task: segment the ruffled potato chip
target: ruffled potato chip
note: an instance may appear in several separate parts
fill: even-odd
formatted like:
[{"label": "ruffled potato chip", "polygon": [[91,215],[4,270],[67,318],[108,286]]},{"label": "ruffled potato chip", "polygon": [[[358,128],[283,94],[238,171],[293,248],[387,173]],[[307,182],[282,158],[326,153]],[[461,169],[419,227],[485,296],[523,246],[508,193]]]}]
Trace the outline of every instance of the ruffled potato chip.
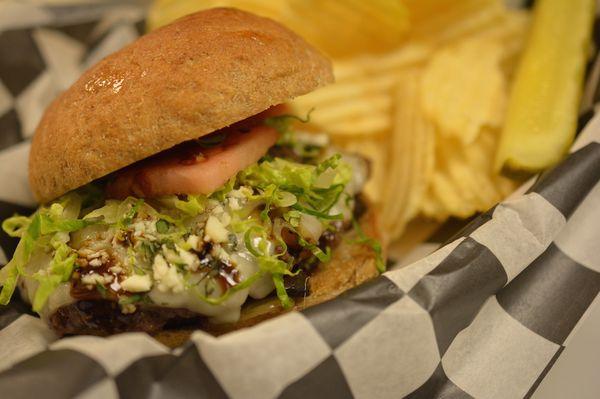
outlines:
[{"label": "ruffled potato chip", "polygon": [[384,187],[384,205],[383,214],[387,216],[382,221],[384,228],[393,237],[398,237],[404,230],[406,224],[418,214],[426,190],[434,170],[434,126],[424,116],[419,106],[419,87],[421,75],[418,70],[413,69],[401,72],[394,94],[394,107],[393,114],[394,125],[391,135],[389,151],[388,172],[386,183]]},{"label": "ruffled potato chip", "polygon": [[505,112],[507,93],[507,83],[500,66],[503,52],[502,46],[496,42],[477,38],[446,46],[435,54],[425,69],[422,81],[421,94],[422,106],[429,118],[433,120],[444,135],[454,137],[466,144],[474,142],[483,127],[500,127]]}]

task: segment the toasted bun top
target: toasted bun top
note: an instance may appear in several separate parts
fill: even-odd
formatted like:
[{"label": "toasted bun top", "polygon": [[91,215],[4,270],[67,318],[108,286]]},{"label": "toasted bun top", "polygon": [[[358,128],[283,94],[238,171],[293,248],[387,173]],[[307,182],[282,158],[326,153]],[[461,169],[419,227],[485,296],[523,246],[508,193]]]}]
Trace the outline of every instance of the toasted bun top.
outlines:
[{"label": "toasted bun top", "polygon": [[330,62],[293,32],[271,20],[233,9],[218,8],[192,14],[140,38],[136,42],[109,56],[88,70],[66,91],[53,101],[44,114],[33,139],[29,162],[29,177],[31,188],[39,201],[45,202],[112,172],[185,141],[200,137],[334,81]]}]

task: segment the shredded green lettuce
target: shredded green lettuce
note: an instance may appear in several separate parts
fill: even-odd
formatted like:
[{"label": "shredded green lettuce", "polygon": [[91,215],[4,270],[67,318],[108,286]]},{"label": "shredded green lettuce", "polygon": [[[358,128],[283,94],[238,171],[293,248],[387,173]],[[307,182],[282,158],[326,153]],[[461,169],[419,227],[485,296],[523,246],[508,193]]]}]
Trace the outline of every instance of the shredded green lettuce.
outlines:
[{"label": "shredded green lettuce", "polygon": [[34,278],[40,283],[35,293],[32,306],[33,310],[38,313],[42,310],[50,295],[61,283],[69,281],[74,266],[74,262],[77,256],[73,250],[64,243],[61,243],[56,250],[48,270],[41,270],[34,274]]},{"label": "shredded green lettuce", "polygon": [[289,297],[285,288],[283,278],[283,274],[276,273],[272,275],[274,284],[278,298],[285,309],[288,309],[294,306],[294,300]]},{"label": "shredded green lettuce", "polygon": [[382,248],[381,243],[377,240],[373,238],[366,235],[358,222],[355,218],[352,218],[353,227],[357,233],[359,237],[354,243],[366,245],[370,247],[374,252],[376,256],[376,267],[379,272],[382,273],[386,271],[386,265],[384,261]]},{"label": "shredded green lettuce", "polygon": [[[136,200],[129,205],[123,212],[120,216],[117,225],[122,229],[123,229],[130,225],[144,203],[144,199],[134,199]],[[125,201],[127,202],[130,198]],[[131,200],[134,200],[132,197]]]},{"label": "shredded green lettuce", "polygon": [[43,214],[40,214],[40,230],[42,235],[46,235],[51,234],[57,232],[71,232],[79,230],[85,227],[95,223],[95,221],[91,220],[69,219],[62,219]]},{"label": "shredded green lettuce", "polygon": [[283,285],[283,275],[293,275],[297,274],[290,271],[291,265],[279,259],[277,255],[263,254],[257,258],[259,266],[261,272],[266,273],[270,273],[276,288],[276,293],[281,303],[284,308],[289,308],[294,305],[294,301],[289,297]]},{"label": "shredded green lettuce", "polygon": [[298,238],[299,243],[302,247],[306,248],[311,251],[316,258],[323,263],[328,263],[331,258],[331,249],[327,246],[325,251],[324,251],[316,245],[312,244],[305,240],[299,235],[299,240]]},{"label": "shredded green lettuce", "polygon": [[33,245],[26,243],[30,240],[36,240],[28,228],[28,231],[20,241],[10,262],[5,265],[0,271],[0,283],[2,286],[2,291],[0,291],[0,304],[5,305],[9,302],[16,287],[19,275],[24,274],[24,266],[26,265],[30,258]]},{"label": "shredded green lettuce", "polygon": [[230,193],[234,188],[236,184],[236,178],[235,176],[228,180],[228,181],[224,186],[217,191],[210,195],[210,197],[217,200],[221,202],[224,201],[228,193]]},{"label": "shredded green lettuce", "polygon": [[26,232],[28,227],[31,222],[31,219],[32,218],[18,215],[9,218],[3,221],[2,226],[3,231],[5,231],[9,236],[14,237],[22,237]]},{"label": "shredded green lettuce", "polygon": [[66,244],[69,239],[68,233],[81,229],[96,222],[92,220],[77,219],[82,201],[81,197],[75,193],[71,193],[64,196],[48,207],[42,207],[30,217],[15,216],[4,221],[2,227],[7,234],[20,237],[21,239],[10,262],[0,270],[0,283],[2,287],[0,294],[0,304],[7,305],[15,289],[19,275],[27,276],[25,267],[34,252],[39,249],[47,251],[52,250],[54,254],[50,267],[43,272],[38,272],[33,277],[41,284],[35,294],[33,306],[35,311],[41,311],[50,293],[63,281],[68,281],[72,272],[75,256]]},{"label": "shredded green lettuce", "polygon": [[159,202],[165,206],[174,208],[179,210],[183,212],[187,215],[192,217],[196,216],[200,214],[204,211],[206,207],[207,197],[203,195],[191,195],[179,196],[171,195],[160,198]]},{"label": "shredded green lettuce", "polygon": [[253,234],[258,233],[260,234],[257,237],[261,239],[261,243],[264,238],[261,233],[265,230],[262,226],[255,225],[246,230],[244,237],[244,241],[246,248],[250,253],[256,257],[262,256],[262,253],[260,249],[256,248],[253,242],[253,238],[254,238]]},{"label": "shredded green lettuce", "polygon": [[289,145],[295,143],[294,134],[294,130],[292,127],[292,123],[296,121],[304,123],[310,122],[310,116],[315,109],[310,109],[305,118],[304,118],[291,114],[278,115],[265,119],[265,124],[270,127],[274,128],[276,130],[280,133],[280,138],[278,142],[279,145]]},{"label": "shredded green lettuce", "polygon": [[156,229],[158,233],[163,234],[164,234],[168,233],[169,229],[169,223],[164,219],[159,219],[155,224]]},{"label": "shredded green lettuce", "polygon": [[295,228],[299,226],[302,213],[300,211],[296,210],[291,210],[283,214],[284,220],[289,223],[289,225]]},{"label": "shredded green lettuce", "polygon": [[[239,173],[238,179],[242,184],[261,189],[267,196],[271,196],[277,191],[290,193],[296,197],[296,201],[291,204],[299,210],[305,212],[316,212],[315,217],[328,218],[327,213],[338,200],[351,176],[351,169],[349,165],[340,161],[341,157],[337,154],[316,165],[310,165],[297,163],[280,158],[261,162],[250,167]],[[320,177],[326,172],[331,173],[329,186],[323,186]]]},{"label": "shredded green lettuce", "polygon": [[[284,308],[292,307],[294,303],[283,287],[283,275],[296,275],[290,270],[292,265],[285,262],[279,258],[284,252],[277,254],[270,254],[267,249],[267,232],[265,227],[258,225],[254,225],[247,229],[244,235],[244,242],[247,249],[252,255],[256,257],[260,270],[257,274],[263,275],[267,273],[271,275],[275,286],[277,295]],[[258,237],[258,246],[253,242]],[[281,244],[285,245],[279,236]],[[277,290],[278,285],[281,287]]]},{"label": "shredded green lettuce", "polygon": [[340,220],[344,219],[342,214],[338,214],[330,215],[327,213],[323,212],[303,206],[299,204],[295,204],[292,208],[302,213],[305,213],[316,217],[320,219],[331,220]]},{"label": "shredded green lettuce", "polygon": [[[335,155],[316,165],[302,164],[279,158],[267,159],[240,172],[238,178],[239,183],[258,189],[260,193],[253,196],[252,200],[262,200],[265,205],[259,216],[263,222],[269,221],[269,213],[273,207],[286,208],[283,217],[297,236],[299,244],[309,250],[320,262],[329,262],[331,255],[329,247],[324,251],[304,238],[295,228],[299,226],[301,213],[313,215],[325,225],[330,221],[344,219],[342,214],[330,214],[330,210],[338,201],[351,177],[351,170],[349,165],[341,161],[341,155]],[[247,249],[257,259],[262,271],[271,274],[279,299],[284,307],[293,306],[293,301],[286,293],[283,280],[283,275],[292,275],[291,266],[276,256],[267,254],[254,244],[254,237],[263,238],[266,234],[263,226],[249,226],[245,225],[244,243]],[[280,244],[285,245],[280,237],[276,237]]]},{"label": "shredded green lettuce", "polygon": [[197,284],[190,283],[189,278],[185,280],[186,288],[198,298],[202,300],[207,303],[214,305],[220,305],[228,299],[234,294],[240,291],[248,288],[260,279],[264,275],[264,271],[259,271],[253,274],[240,283],[234,286],[229,288],[223,295],[216,297],[204,295]]},{"label": "shredded green lettuce", "polygon": [[113,224],[119,224],[124,226],[129,224],[143,203],[143,200],[129,197],[122,201],[116,200],[107,200],[103,206],[90,212],[83,217],[83,220],[93,220],[100,219],[102,223],[110,225]]}]

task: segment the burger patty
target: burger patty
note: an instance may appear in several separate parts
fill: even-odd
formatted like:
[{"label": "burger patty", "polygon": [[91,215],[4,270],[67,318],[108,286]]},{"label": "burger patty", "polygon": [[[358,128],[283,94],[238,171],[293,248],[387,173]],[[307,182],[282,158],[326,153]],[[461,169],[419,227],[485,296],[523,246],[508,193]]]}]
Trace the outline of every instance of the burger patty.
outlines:
[{"label": "burger patty", "polygon": [[51,315],[49,320],[51,328],[60,336],[78,334],[105,336],[118,333],[138,331],[152,333],[162,330],[168,323],[177,327],[201,322],[202,317],[196,313],[185,309],[154,306],[140,307],[135,313],[125,314],[121,312],[117,302],[106,300],[80,300],[71,304],[60,307]]}]

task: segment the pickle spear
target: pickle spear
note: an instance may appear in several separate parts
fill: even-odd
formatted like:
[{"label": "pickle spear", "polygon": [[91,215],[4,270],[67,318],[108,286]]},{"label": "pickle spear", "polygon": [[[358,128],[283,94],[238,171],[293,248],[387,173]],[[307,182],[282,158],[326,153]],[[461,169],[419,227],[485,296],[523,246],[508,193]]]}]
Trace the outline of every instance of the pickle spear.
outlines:
[{"label": "pickle spear", "polygon": [[595,0],[538,0],[535,7],[532,24],[527,44],[515,76],[510,96],[505,123],[501,136],[495,162],[496,170],[509,175],[522,175],[538,172],[560,161],[569,149],[575,134],[586,61],[591,48],[590,41],[595,9]]}]

